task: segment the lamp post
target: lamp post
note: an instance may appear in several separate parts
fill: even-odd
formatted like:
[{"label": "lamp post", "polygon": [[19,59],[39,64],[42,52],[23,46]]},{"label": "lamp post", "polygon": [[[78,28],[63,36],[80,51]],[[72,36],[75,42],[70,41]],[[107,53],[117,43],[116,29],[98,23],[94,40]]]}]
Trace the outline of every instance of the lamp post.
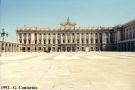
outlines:
[{"label": "lamp post", "polygon": [[8,34],[9,33],[5,32],[5,29],[3,28],[1,33],[0,31],[0,35],[2,38],[2,46],[1,44],[2,48],[2,52],[1,50],[0,55],[1,57],[1,53],[4,52],[4,40],[6,36],[7,38]]}]

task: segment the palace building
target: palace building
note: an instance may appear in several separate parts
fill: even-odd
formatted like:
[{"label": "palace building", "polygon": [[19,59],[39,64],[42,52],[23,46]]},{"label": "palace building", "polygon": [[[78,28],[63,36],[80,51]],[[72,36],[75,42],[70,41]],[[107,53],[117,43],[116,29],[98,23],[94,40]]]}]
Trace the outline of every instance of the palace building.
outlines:
[{"label": "palace building", "polygon": [[19,47],[18,43],[14,42],[4,41],[0,41],[0,52],[18,52]]},{"label": "palace building", "polygon": [[135,20],[133,20],[129,22],[122,25],[115,26],[113,29],[114,29],[115,37],[115,43],[118,51],[135,51]]},{"label": "palace building", "polygon": [[76,23],[72,22],[69,18],[64,22],[62,22],[58,28],[50,28],[32,27],[25,26],[23,27],[17,28],[17,41],[19,45],[19,51],[24,52],[51,52],[49,51],[58,52],[69,52],[88,51],[86,52],[93,51],[135,51],[135,20],[129,22],[125,24],[120,25],[113,27],[98,27],[84,28],[78,27],[77,28]]}]

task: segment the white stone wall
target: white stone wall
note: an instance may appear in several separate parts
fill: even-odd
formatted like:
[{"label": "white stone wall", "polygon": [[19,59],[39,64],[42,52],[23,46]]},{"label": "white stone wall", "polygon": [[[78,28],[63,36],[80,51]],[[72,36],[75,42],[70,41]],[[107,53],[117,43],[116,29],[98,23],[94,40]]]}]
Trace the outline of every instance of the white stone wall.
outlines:
[{"label": "white stone wall", "polygon": [[4,41],[0,41],[0,52],[18,52],[19,50],[19,45],[17,43],[9,42],[4,42],[6,41],[2,42]]}]

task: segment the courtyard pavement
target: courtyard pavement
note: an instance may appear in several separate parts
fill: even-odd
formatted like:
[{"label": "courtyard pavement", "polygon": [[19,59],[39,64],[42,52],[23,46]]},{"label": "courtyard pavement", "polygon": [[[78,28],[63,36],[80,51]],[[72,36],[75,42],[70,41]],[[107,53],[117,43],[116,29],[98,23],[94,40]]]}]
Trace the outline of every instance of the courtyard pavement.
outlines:
[{"label": "courtyard pavement", "polygon": [[[26,53],[20,52],[18,53],[3,53],[1,57],[0,58],[0,86],[10,86],[10,90],[14,90],[11,86],[16,86],[17,90],[34,90],[36,89],[20,89],[18,88],[19,86],[24,87],[39,87],[36,90],[135,90],[135,52],[75,52],[55,53],[56,52],[48,53],[36,53],[34,52],[30,53]],[[7,90],[2,88],[1,88],[1,90]]]}]

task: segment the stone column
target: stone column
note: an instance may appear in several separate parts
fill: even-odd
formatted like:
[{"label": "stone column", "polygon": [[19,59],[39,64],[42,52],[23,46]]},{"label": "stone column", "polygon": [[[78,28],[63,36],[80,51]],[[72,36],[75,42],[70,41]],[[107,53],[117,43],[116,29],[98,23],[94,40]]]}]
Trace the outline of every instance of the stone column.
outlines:
[{"label": "stone column", "polygon": [[98,42],[100,45],[100,39],[103,39],[101,38],[100,37],[100,33],[98,33]]},{"label": "stone column", "polygon": [[56,32],[55,37],[55,43],[57,46],[58,43],[58,39],[57,41],[58,37],[58,34]]},{"label": "stone column", "polygon": [[93,49],[95,52],[95,48],[96,44],[95,46],[96,41],[95,43],[96,36],[94,32],[93,34]]},{"label": "stone column", "polygon": [[93,35],[93,44],[95,44],[95,38],[96,40],[95,34],[94,32]]},{"label": "stone column", "polygon": [[60,52],[64,51],[62,49],[62,45],[61,48],[60,46],[61,50]]},{"label": "stone column", "polygon": [[60,37],[61,37],[60,43],[63,44],[63,38],[62,33],[60,33]]},{"label": "stone column", "polygon": [[51,44],[53,44],[53,33],[52,32],[50,37],[51,39]]},{"label": "stone column", "polygon": [[37,33],[37,44],[39,44],[39,33]]},{"label": "stone column", "polygon": [[82,40],[81,34],[80,32],[79,36],[80,34],[80,40],[79,41],[81,45],[82,43],[81,38]]},{"label": "stone column", "polygon": [[48,33],[46,33],[46,43],[48,46],[48,39],[49,41],[48,37]]},{"label": "stone column", "polygon": [[20,37],[19,38],[20,33],[17,33],[17,43],[21,44],[20,43],[19,39]]},{"label": "stone column", "polygon": [[86,44],[86,33],[84,33],[84,44]]},{"label": "stone column", "polygon": [[117,31],[117,41],[119,42],[121,37],[120,36],[120,31]]},{"label": "stone column", "polygon": [[42,52],[44,52],[44,33],[41,33],[41,40],[42,48]]},{"label": "stone column", "polygon": [[22,44],[24,44],[24,33],[22,33]]},{"label": "stone column", "polygon": [[41,33],[41,43],[43,46],[44,42],[44,35],[45,34]]},{"label": "stone column", "polygon": [[104,31],[102,34],[102,43],[105,44],[106,44],[106,35]]},{"label": "stone column", "polygon": [[73,37],[71,32],[70,35],[70,39],[72,41],[70,41],[72,45],[73,41]]},{"label": "stone column", "polygon": [[77,43],[77,33],[75,33],[75,43]]},{"label": "stone column", "polygon": [[65,52],[67,52],[67,46],[65,46]]},{"label": "stone column", "polygon": [[89,44],[91,44],[91,36],[89,32],[88,37]]},{"label": "stone column", "polygon": [[55,51],[59,52],[58,51],[58,45],[57,47],[58,43],[58,33],[55,33]]},{"label": "stone column", "polygon": [[34,33],[31,33],[31,44],[35,44]]},{"label": "stone column", "polygon": [[28,37],[28,34],[30,33],[26,33],[26,44],[28,44],[28,39],[29,41]]},{"label": "stone column", "polygon": [[130,30],[127,30],[128,36],[127,35],[127,40],[128,40],[130,36],[129,33],[130,35],[129,31]]},{"label": "stone column", "polygon": [[67,41],[65,41],[67,45],[68,41],[67,34],[65,34],[66,38],[65,36],[66,40]]}]

